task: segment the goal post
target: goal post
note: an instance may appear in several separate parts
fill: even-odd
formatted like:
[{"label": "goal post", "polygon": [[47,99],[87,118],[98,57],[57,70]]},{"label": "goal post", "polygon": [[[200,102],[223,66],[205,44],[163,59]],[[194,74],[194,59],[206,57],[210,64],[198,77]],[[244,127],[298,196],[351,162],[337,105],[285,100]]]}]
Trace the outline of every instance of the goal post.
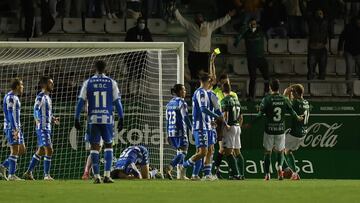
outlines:
[{"label": "goal post", "polygon": [[[84,137],[85,129],[74,134],[73,125],[75,106],[82,82],[94,74],[93,65],[96,60],[104,60],[107,65],[107,74],[118,82],[125,113],[124,128],[121,132],[114,135],[114,162],[123,149],[130,145],[144,145],[149,149],[151,166],[163,171],[164,164],[168,164],[176,151],[168,145],[166,139],[165,111],[166,103],[171,99],[170,88],[176,83],[184,83],[184,44],[180,42],[0,42],[0,93],[2,98],[9,90],[9,83],[11,78],[18,77],[22,79],[25,87],[24,94],[19,98],[22,105],[21,113],[22,130],[25,136],[25,141],[27,148],[27,153],[19,158],[17,175],[21,175],[26,169],[32,155],[36,149],[36,137],[32,111],[35,98],[38,91],[38,81],[41,76],[47,75],[53,78],[55,86],[54,90],[50,95],[53,101],[54,116],[60,116],[61,122],[60,126],[54,126],[52,137],[54,148],[54,153],[51,174],[57,179],[77,179],[81,177],[86,158],[89,153],[85,149]],[[6,138],[2,133],[0,139],[2,149],[0,153],[0,164],[9,154]],[[35,170],[35,177],[42,177],[42,163]],[[85,112],[82,116],[82,123],[85,128]],[[0,117],[3,120],[3,113]]]}]

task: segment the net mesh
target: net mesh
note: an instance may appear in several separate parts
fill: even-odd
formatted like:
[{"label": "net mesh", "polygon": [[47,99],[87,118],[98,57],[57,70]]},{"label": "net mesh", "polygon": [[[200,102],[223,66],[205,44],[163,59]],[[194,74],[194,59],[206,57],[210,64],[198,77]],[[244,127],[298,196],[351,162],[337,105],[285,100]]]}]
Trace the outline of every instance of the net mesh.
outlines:
[{"label": "net mesh", "polygon": [[[21,175],[26,170],[30,160],[37,147],[37,141],[33,116],[33,106],[36,95],[39,91],[38,82],[41,76],[47,75],[53,78],[55,87],[50,96],[52,99],[54,116],[60,117],[60,126],[53,126],[52,138],[54,153],[52,160],[51,174],[56,179],[76,179],[81,177],[84,167],[86,158],[90,152],[85,150],[84,129],[76,133],[70,133],[74,125],[73,121],[76,102],[82,83],[94,73],[92,66],[96,60],[104,60],[107,64],[107,75],[117,81],[122,97],[125,115],[124,122],[124,129],[114,137],[114,161],[128,145],[143,145],[148,148],[150,156],[150,165],[161,170],[163,164],[169,163],[176,151],[171,148],[164,138],[164,142],[160,142],[161,133],[166,132],[163,124],[165,117],[160,117],[165,111],[166,104],[171,98],[170,89],[178,80],[179,55],[177,49],[157,49],[151,50],[141,49],[129,50],[98,48],[0,48],[0,88],[2,98],[9,90],[9,83],[11,78],[18,77],[24,81],[24,94],[20,97],[22,130],[24,134],[27,149],[27,153],[18,159],[17,175]],[[5,160],[9,154],[5,135],[0,134],[1,147],[0,156],[1,160]],[[43,174],[42,163],[34,171],[35,178],[41,178]],[[83,120],[87,117],[82,115]]]}]

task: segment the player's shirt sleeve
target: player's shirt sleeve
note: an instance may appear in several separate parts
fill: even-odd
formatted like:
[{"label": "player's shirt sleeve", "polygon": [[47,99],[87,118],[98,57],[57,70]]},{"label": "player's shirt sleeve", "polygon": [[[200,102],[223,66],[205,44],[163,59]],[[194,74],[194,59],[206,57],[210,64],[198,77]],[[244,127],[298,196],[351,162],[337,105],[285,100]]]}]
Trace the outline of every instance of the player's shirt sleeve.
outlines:
[{"label": "player's shirt sleeve", "polygon": [[221,110],[220,109],[218,98],[213,92],[211,95],[211,98],[210,99],[214,108],[215,113],[217,110]]},{"label": "player's shirt sleeve", "polygon": [[8,96],[6,100],[7,108],[9,119],[10,122],[13,129],[17,129],[19,127],[17,123],[16,124],[16,120],[15,117],[16,119],[15,113],[16,115],[16,101],[14,97],[10,96]]},{"label": "player's shirt sleeve", "polygon": [[87,91],[88,81],[90,80],[86,80],[83,84],[80,92],[79,98],[83,99],[85,102],[87,99]]},{"label": "player's shirt sleeve", "polygon": [[43,104],[43,97],[39,96],[37,96],[35,100],[34,109],[34,117],[36,120],[40,120],[41,107]]},{"label": "player's shirt sleeve", "polygon": [[230,108],[228,100],[224,98],[221,102],[221,108],[223,112],[226,112],[230,111]]},{"label": "player's shirt sleeve", "polygon": [[199,91],[197,97],[197,98],[200,108],[203,107],[205,107],[206,108],[208,104],[206,103],[208,102],[206,98],[206,94],[208,94],[204,91]]},{"label": "player's shirt sleeve", "polygon": [[286,108],[287,110],[293,117],[297,117],[298,116],[297,114],[292,107],[291,101],[286,97],[284,97],[285,101]]},{"label": "player's shirt sleeve", "polygon": [[121,98],[120,95],[120,93],[117,82],[113,80],[112,81],[112,88],[113,92],[112,93],[113,97],[113,101],[115,101]]}]

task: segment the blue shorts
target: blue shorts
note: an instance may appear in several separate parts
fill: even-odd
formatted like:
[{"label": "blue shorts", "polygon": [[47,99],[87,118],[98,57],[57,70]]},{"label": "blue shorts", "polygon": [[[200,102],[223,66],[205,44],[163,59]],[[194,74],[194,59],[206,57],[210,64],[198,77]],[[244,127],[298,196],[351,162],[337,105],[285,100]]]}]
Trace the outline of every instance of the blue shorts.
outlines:
[{"label": "blue shorts", "polygon": [[105,144],[110,144],[112,143],[113,135],[113,125],[111,124],[89,124],[88,127],[89,128],[88,130],[89,140],[90,144],[100,144],[100,143],[101,137]]},{"label": "blue shorts", "polygon": [[193,134],[195,140],[195,144],[197,148],[205,147],[207,148],[209,143],[208,140],[209,136],[209,132],[208,130],[198,131],[200,130],[195,130]]},{"label": "blue shorts", "polygon": [[174,147],[176,149],[187,147],[186,148],[188,147],[188,138],[185,136],[181,136],[183,137],[168,137],[168,141],[170,145]]},{"label": "blue shorts", "polygon": [[5,133],[8,143],[11,145],[19,145],[24,144],[24,137],[22,131],[19,132],[19,137],[18,139],[14,139],[13,136],[13,130],[9,129],[8,129],[4,131],[6,132]]},{"label": "blue shorts", "polygon": [[38,146],[41,147],[45,147],[52,146],[51,135],[51,131],[47,130],[42,130],[38,129],[36,130]]},{"label": "blue shorts", "polygon": [[217,135],[215,130],[211,130],[209,131],[208,140],[208,146],[213,145],[216,143]]}]

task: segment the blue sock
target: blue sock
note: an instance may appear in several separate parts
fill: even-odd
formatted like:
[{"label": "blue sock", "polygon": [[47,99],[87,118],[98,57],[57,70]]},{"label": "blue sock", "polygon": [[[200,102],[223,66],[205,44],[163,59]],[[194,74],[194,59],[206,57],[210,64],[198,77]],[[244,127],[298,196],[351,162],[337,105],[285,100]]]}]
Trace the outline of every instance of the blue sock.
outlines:
[{"label": "blue sock", "polygon": [[203,167],[204,175],[206,176],[211,175],[212,164],[208,164]]},{"label": "blue sock", "polygon": [[92,165],[93,172],[94,176],[97,175],[101,174],[100,173],[99,168],[99,152],[95,150],[91,150],[90,155],[91,155]]},{"label": "blue sock", "polygon": [[191,158],[189,159],[183,163],[183,167],[186,168],[190,166],[192,166],[196,163],[192,161]]},{"label": "blue sock", "polygon": [[50,174],[49,171],[50,173],[51,161],[51,156],[44,156],[44,176],[46,176]]},{"label": "blue sock", "polygon": [[18,156],[12,155],[10,155],[8,159],[9,161],[9,175],[13,175],[15,174],[17,161]]},{"label": "blue sock", "polygon": [[182,163],[185,157],[185,155],[181,152],[177,154],[171,162],[170,164],[172,167],[176,167],[178,165],[176,164],[181,164],[181,161]]},{"label": "blue sock", "polygon": [[105,167],[104,170],[106,172],[110,172],[112,164],[113,154],[113,150],[112,148],[108,148],[104,150]]},{"label": "blue sock", "polygon": [[9,168],[9,161],[7,158],[2,164],[2,166],[6,167],[4,168]]},{"label": "blue sock", "polygon": [[35,154],[34,154],[31,160],[28,168],[27,171],[32,172],[34,168],[40,160],[41,158],[39,155]]},{"label": "blue sock", "polygon": [[201,159],[197,161],[196,160],[194,167],[193,166],[193,171],[192,176],[198,176],[202,167],[203,160]]}]

